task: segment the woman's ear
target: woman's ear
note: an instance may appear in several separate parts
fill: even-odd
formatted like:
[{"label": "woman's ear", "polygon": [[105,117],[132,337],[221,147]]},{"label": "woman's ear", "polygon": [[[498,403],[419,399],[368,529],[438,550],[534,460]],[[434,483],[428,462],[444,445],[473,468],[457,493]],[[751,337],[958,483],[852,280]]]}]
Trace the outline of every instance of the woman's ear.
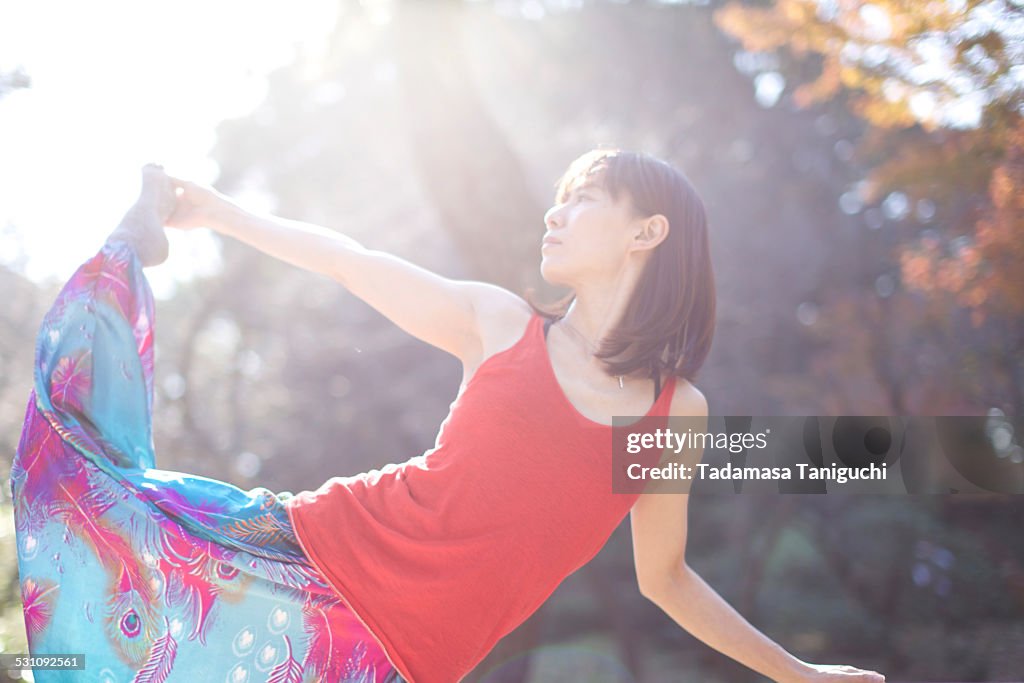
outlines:
[{"label": "woman's ear", "polygon": [[656,214],[642,220],[635,230],[633,247],[638,250],[648,250],[654,248],[667,238],[669,231],[669,224],[664,215]]}]

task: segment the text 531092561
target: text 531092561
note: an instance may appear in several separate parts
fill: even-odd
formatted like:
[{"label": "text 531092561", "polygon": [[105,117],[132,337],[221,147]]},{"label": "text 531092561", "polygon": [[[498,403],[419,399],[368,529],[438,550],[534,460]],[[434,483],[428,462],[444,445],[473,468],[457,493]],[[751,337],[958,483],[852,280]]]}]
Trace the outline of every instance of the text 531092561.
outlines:
[{"label": "text 531092561", "polygon": [[83,670],[85,666],[85,657],[83,653],[67,654],[57,654],[37,655],[2,653],[0,657],[0,669],[33,670]]}]

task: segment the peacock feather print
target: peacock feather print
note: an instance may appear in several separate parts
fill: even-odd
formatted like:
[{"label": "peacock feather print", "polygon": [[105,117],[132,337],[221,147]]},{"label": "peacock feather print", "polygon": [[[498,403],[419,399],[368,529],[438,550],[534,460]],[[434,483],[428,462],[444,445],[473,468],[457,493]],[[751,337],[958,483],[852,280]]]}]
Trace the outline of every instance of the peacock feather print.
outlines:
[{"label": "peacock feather print", "polygon": [[[208,625],[213,616],[218,596],[224,589],[224,584],[214,579],[210,571],[212,549],[209,541],[198,543],[183,536],[171,533],[163,533],[163,552],[158,560],[158,566],[165,579],[165,595],[168,606],[181,606],[192,626],[187,639],[199,638],[200,643],[205,644]],[[233,584],[236,590],[242,590],[240,579]]]},{"label": "peacock feather print", "polygon": [[146,662],[133,679],[133,683],[164,683],[171,672],[177,652],[178,645],[172,635],[168,621],[165,616],[164,621],[164,634],[154,640]]},{"label": "peacock feather print", "polygon": [[274,513],[269,511],[255,517],[235,520],[225,527],[225,532],[238,539],[254,545],[267,545],[279,543],[286,539],[289,527]]},{"label": "peacock feather print", "polygon": [[297,586],[302,587],[304,591],[319,592],[314,589],[327,587],[326,582],[322,579],[322,575],[307,563],[294,561],[275,560],[263,557],[251,556],[247,563],[249,571],[279,586]]},{"label": "peacock feather print", "polygon": [[152,595],[149,582],[138,582],[139,577],[128,570],[129,563],[125,562],[119,577],[111,587],[103,615],[104,631],[115,653],[126,663],[133,666],[139,666],[146,658],[151,644],[155,641],[158,624],[158,604]]},{"label": "peacock feather print", "polygon": [[88,349],[74,355],[64,356],[58,358],[51,374],[50,397],[55,407],[70,413],[80,413],[85,411],[84,403],[89,385],[91,369],[91,353]]},{"label": "peacock feather print", "polygon": [[286,648],[286,654],[284,660],[278,664],[271,670],[266,683],[301,683],[304,670],[301,664],[294,658],[290,639],[286,636],[283,637]]},{"label": "peacock feather print", "polygon": [[43,420],[37,419],[37,409],[35,399],[35,392],[33,391],[26,409],[25,428],[22,433],[16,452],[17,457],[12,464],[11,478],[20,483],[27,477],[50,449],[56,447],[61,440],[59,436],[51,426]]},{"label": "peacock feather print", "polygon": [[[374,682],[376,674],[375,666],[367,655],[369,647],[365,639],[352,642],[336,643],[333,638],[334,633],[352,631],[357,619],[337,596],[324,597],[314,596],[302,605],[303,627],[306,634],[308,646],[306,658],[302,667],[318,676],[318,680],[361,681]],[[379,653],[379,645],[368,637],[375,651]]]},{"label": "peacock feather print", "polygon": [[54,582],[41,579],[26,578],[22,583],[23,606],[28,636],[30,641],[42,634],[50,624],[53,613],[54,603],[57,597],[58,586]]},{"label": "peacock feather print", "polygon": [[103,618],[105,632],[116,651],[126,663],[137,664],[142,661],[154,636],[157,617],[157,598],[144,572],[144,566],[134,554],[122,526],[115,524],[107,513],[118,501],[108,487],[91,485],[83,462],[80,472],[57,483],[50,511],[54,519],[62,522],[70,533],[91,550],[107,577],[108,595]]},{"label": "peacock feather print", "polygon": [[[281,498],[264,488],[245,492],[225,482],[156,469],[151,432],[154,333],[152,296],[136,255],[126,244],[109,244],[77,270],[46,315],[36,340],[35,384],[26,406],[25,420],[11,472],[20,583],[29,648],[32,653],[85,652],[90,670],[113,680],[158,683],[177,680],[256,680],[261,671],[269,683],[324,680],[394,683],[401,680],[380,647],[301,550]],[[254,649],[241,651],[231,645],[245,633]]]}]

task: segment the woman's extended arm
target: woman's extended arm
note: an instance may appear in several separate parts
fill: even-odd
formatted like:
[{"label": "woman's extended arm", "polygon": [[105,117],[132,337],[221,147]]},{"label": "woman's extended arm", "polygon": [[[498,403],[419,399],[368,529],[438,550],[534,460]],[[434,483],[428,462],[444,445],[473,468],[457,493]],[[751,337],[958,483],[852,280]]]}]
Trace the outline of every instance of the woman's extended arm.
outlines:
[{"label": "woman's extended arm", "polygon": [[[688,566],[685,556],[689,494],[648,492],[641,495],[633,506],[630,517],[637,578],[640,593],[656,604],[679,625],[707,645],[779,683],[884,683],[884,677],[876,672],[857,669],[853,667],[809,664],[795,657],[755,628]],[[702,394],[687,383],[680,382],[679,394],[674,397],[672,414],[692,418],[695,430],[706,431],[707,404]],[[683,453],[684,464],[692,468],[701,458],[700,449]],[[696,426],[703,421],[704,429]]]},{"label": "woman's extended arm", "polygon": [[331,277],[410,334],[463,360],[480,352],[479,312],[492,310],[508,304],[519,305],[519,296],[489,283],[448,279],[391,254],[366,248],[350,237],[326,228],[303,222],[249,212],[209,187],[173,178],[177,195],[177,205],[166,225],[182,229],[206,227],[244,242],[268,254],[298,267]]}]

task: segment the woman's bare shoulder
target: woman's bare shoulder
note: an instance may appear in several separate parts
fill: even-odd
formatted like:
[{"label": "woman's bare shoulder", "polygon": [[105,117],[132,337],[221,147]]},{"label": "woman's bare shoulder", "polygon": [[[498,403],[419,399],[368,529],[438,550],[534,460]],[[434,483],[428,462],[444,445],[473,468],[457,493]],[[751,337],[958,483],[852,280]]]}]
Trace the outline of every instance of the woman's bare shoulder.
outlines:
[{"label": "woman's bare shoulder", "polygon": [[464,366],[468,369],[473,369],[489,357],[515,344],[522,336],[533,312],[529,304],[522,298],[510,291],[495,285],[479,288],[474,294],[474,305],[480,345],[472,358],[463,359]]},{"label": "woman's bare shoulder", "polygon": [[708,402],[703,393],[690,381],[682,377],[677,377],[670,408],[670,415],[678,416],[708,417]]},{"label": "woman's bare shoulder", "polygon": [[510,291],[494,285],[494,288],[485,292],[477,305],[477,317],[481,338],[486,355],[492,355],[486,351],[496,352],[509,346],[521,337],[532,315],[532,308],[524,299]]}]

